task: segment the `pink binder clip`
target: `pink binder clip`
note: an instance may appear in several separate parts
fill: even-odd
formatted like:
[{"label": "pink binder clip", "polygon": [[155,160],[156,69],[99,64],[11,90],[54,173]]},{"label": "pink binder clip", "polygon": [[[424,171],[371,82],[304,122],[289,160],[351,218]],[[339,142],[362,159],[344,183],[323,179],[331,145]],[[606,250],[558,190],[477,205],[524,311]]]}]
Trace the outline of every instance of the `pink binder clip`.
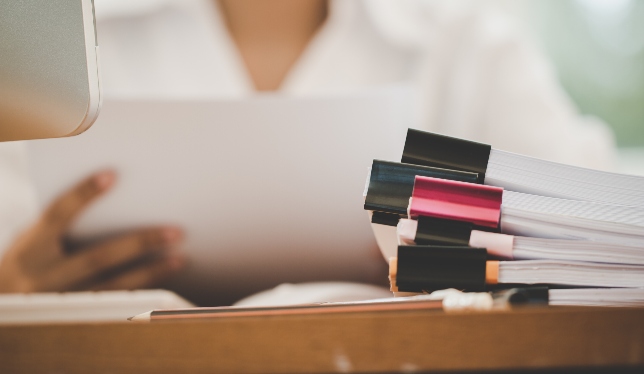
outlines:
[{"label": "pink binder clip", "polygon": [[476,225],[494,228],[498,227],[503,194],[503,189],[498,187],[420,176],[416,176],[408,213],[410,217],[415,219],[419,216],[425,216],[470,222]]}]

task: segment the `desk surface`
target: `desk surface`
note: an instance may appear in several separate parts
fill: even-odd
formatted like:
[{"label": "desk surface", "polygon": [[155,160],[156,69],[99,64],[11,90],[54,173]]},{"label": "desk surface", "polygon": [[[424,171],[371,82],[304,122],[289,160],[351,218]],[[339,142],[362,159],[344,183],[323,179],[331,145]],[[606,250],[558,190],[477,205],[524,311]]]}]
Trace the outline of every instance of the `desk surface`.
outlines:
[{"label": "desk surface", "polygon": [[182,373],[242,372],[247,373],[412,372],[565,368],[600,368],[615,367],[644,369],[644,309],[590,308],[525,308],[517,310],[480,313],[400,312],[234,318],[177,322],[0,326],[0,373],[64,372],[69,373]]}]

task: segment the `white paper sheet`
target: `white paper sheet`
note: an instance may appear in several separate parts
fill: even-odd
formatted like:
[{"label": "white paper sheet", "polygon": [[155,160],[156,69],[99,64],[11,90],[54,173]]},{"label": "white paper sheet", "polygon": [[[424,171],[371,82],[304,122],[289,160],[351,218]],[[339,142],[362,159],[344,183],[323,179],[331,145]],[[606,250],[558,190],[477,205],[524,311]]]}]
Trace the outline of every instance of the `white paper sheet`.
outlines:
[{"label": "white paper sheet", "polygon": [[106,101],[100,118],[90,131],[75,138],[35,141],[29,144],[33,175],[43,205],[85,175],[103,167],[114,167],[119,175],[118,184],[110,194],[89,209],[72,231],[76,237],[85,238],[147,225],[177,223],[188,232],[185,247],[190,259],[189,267],[172,288],[204,303],[231,302],[245,295],[283,283],[319,280],[377,281],[386,265],[378,254],[376,244],[363,211],[364,172],[374,158],[397,161],[401,156],[406,130],[413,122],[411,91],[404,87],[393,87],[364,93],[300,98],[264,95],[252,99],[193,102],[166,102]]}]

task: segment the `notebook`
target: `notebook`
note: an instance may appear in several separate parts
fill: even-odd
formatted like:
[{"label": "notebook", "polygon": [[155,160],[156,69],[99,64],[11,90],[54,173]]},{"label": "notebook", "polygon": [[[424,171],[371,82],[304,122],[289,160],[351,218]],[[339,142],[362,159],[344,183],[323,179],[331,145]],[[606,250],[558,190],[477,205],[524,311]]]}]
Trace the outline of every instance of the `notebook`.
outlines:
[{"label": "notebook", "polygon": [[28,144],[33,177],[43,205],[77,180],[98,168],[113,167],[119,173],[119,179],[113,191],[90,208],[73,229],[73,238],[84,239],[147,225],[174,223],[183,227],[187,235],[185,245],[189,266],[169,287],[201,305],[228,305],[244,296],[287,282],[336,280],[376,282],[384,267],[372,233],[362,211],[363,172],[374,157],[393,158],[401,154],[406,128],[410,124],[409,91],[403,87],[390,87],[363,93],[313,96],[299,98],[277,95],[259,95],[251,99],[192,101],[122,101],[106,100],[100,117],[90,131],[76,138],[35,141]]}]

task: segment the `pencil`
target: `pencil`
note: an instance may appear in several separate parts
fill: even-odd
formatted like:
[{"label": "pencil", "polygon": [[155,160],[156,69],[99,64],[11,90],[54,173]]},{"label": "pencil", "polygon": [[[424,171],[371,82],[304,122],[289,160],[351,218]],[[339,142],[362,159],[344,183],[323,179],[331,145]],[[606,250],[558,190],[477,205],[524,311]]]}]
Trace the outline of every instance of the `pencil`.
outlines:
[{"label": "pencil", "polygon": [[318,314],[394,311],[429,310],[441,310],[443,305],[441,300],[429,300],[425,299],[413,300],[401,298],[403,300],[384,299],[360,302],[334,303],[308,304],[290,306],[268,307],[213,307],[167,310],[154,310],[128,318],[128,320],[135,322],[147,322],[161,320],[202,319],[233,317],[253,317]]}]

